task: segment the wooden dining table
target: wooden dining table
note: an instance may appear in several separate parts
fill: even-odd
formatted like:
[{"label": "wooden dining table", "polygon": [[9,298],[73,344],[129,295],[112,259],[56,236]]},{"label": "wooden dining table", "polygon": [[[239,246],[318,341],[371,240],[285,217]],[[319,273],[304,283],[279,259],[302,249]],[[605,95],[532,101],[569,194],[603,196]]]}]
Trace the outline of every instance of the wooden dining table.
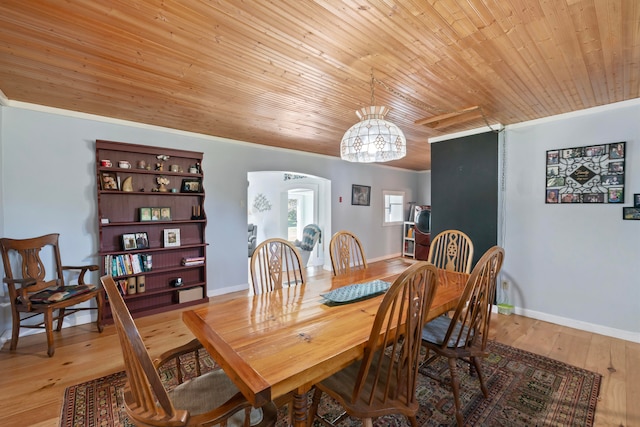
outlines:
[{"label": "wooden dining table", "polygon": [[[408,261],[400,260],[372,262],[367,269],[333,277],[311,278],[305,284],[256,295],[241,296],[233,299],[212,298],[207,306],[183,312],[183,321],[250,402],[257,407],[293,392],[294,396],[293,422],[296,427],[307,426],[308,391],[317,383],[362,357],[382,295],[347,304],[331,305],[321,295],[345,285],[369,282],[377,279],[391,282],[410,265]],[[439,270],[437,292],[427,320],[433,319],[455,307],[468,278],[468,274]]]}]

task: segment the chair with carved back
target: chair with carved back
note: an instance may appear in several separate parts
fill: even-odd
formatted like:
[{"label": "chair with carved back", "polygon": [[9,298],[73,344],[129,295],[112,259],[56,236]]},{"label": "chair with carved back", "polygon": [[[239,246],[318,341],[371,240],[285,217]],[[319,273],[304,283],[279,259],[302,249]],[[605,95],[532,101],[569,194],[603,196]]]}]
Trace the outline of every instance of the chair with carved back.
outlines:
[{"label": "chair with carved back", "polygon": [[[256,295],[288,287],[305,284],[306,279],[304,266],[301,255],[293,243],[279,238],[271,238],[260,243],[256,248],[251,258],[251,275],[254,293]],[[289,426],[293,421],[293,391],[275,400],[277,407],[287,405],[288,409]]]},{"label": "chair with carved back", "polygon": [[306,283],[305,271],[300,254],[296,248],[292,243],[280,238],[271,238],[260,243],[256,248],[251,257],[250,264],[251,277],[254,293],[258,295],[264,292],[268,292],[285,287]]},{"label": "chair with carved back", "polygon": [[[371,332],[365,348],[363,358],[316,384],[309,416],[312,422],[316,419],[327,425],[332,426],[341,421],[345,415],[361,418],[364,426],[372,426],[372,419],[389,414],[403,414],[408,418],[412,426],[417,427],[416,415],[419,409],[419,404],[416,398],[416,389],[419,367],[422,360],[421,351],[421,332],[434,298],[438,284],[436,267],[424,261],[420,261],[407,268],[394,282],[385,294],[373,320]],[[322,393],[326,393],[339,402],[347,412],[342,416],[330,422],[318,414],[318,408]]]},{"label": "chair with carved back", "polygon": [[428,261],[440,268],[452,271],[470,273],[471,271],[474,248],[471,239],[464,232],[457,230],[447,230],[438,234],[432,241],[429,248]]},{"label": "chair with carved back", "polygon": [[334,234],[331,239],[329,245],[333,274],[338,275],[347,273],[352,270],[367,269],[367,263],[361,243],[357,236],[348,231],[343,230]]},{"label": "chair with carved back", "polygon": [[[154,426],[158,427],[220,425],[237,426],[246,425],[266,427],[275,425],[277,415],[275,407],[271,402],[261,408],[253,408],[222,369],[213,369],[206,372],[201,365],[206,353],[199,341],[195,340],[166,352],[153,361],[150,356],[116,283],[110,275],[101,277],[101,281],[109,299],[115,326],[120,342],[127,378],[123,393],[125,410],[132,422],[137,426]],[[174,368],[179,385],[167,392],[158,371],[162,367]]]},{"label": "chair with carved back", "polygon": [[[437,317],[425,325],[422,332],[423,345],[427,348],[427,359],[423,365],[428,365],[439,357],[447,357],[451,375],[451,385],[454,398],[456,413],[456,419],[458,426],[464,425],[464,419],[461,411],[459,393],[459,379],[456,366],[456,360],[462,360],[469,363],[471,372],[476,371],[478,375],[482,392],[486,398],[488,394],[483,375],[479,358],[483,358],[488,355],[486,348],[489,331],[492,304],[494,300],[497,276],[500,271],[504,257],[504,250],[498,246],[494,246],[485,252],[476,265],[470,275],[452,317],[444,316]],[[431,351],[435,355],[428,357]]]},{"label": "chair with carved back", "polygon": [[[99,286],[85,283],[85,273],[98,270],[98,265],[72,266],[62,265],[59,247],[59,234],[49,234],[40,237],[21,239],[1,238],[0,244],[5,274],[4,283],[7,284],[12,316],[12,333],[10,351],[16,351],[20,328],[30,328],[45,329],[48,348],[47,352],[50,357],[54,355],[55,350],[53,328],[53,322],[57,320],[56,331],[61,331],[64,318],[80,311],[89,310],[97,310],[96,323],[98,331],[102,333],[102,313],[104,302],[103,289]],[[65,284],[65,272],[68,276],[70,271],[77,272],[77,284]],[[77,305],[95,299],[95,307]],[[23,322],[42,315],[42,322],[37,319]]]}]

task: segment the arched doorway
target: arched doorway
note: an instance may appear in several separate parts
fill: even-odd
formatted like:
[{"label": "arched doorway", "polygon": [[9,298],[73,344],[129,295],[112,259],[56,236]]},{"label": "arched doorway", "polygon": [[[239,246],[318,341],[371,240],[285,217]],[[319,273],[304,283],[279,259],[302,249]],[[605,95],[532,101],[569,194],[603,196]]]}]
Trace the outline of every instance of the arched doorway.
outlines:
[{"label": "arched doorway", "polygon": [[306,266],[321,266],[327,270],[331,269],[330,260],[328,256],[328,245],[331,234],[331,182],[324,178],[296,172],[282,171],[257,171],[248,173],[248,190],[247,195],[248,223],[256,226],[256,245],[268,238],[279,237],[290,241],[301,240],[304,227],[309,224],[317,224],[322,231],[320,239],[312,251],[305,256],[308,260]]}]

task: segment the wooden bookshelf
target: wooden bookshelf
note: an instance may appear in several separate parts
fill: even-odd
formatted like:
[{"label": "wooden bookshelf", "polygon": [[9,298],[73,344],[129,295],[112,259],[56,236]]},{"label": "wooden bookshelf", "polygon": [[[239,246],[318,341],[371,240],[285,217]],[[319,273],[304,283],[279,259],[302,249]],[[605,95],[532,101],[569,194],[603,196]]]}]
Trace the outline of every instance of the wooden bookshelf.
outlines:
[{"label": "wooden bookshelf", "polygon": [[[201,168],[203,153],[101,140],[96,140],[96,174],[99,233],[100,246],[99,251],[103,274],[111,274],[117,282],[135,280],[138,285],[144,282],[144,287],[136,288],[136,292],[129,294],[123,290],[125,302],[134,317],[157,313],[177,308],[206,302],[206,248],[205,229],[207,221],[203,208],[205,193],[202,187],[203,175]],[[136,257],[153,260],[149,270],[118,268],[117,263]],[[201,297],[179,304],[178,290],[195,288],[202,290],[190,292]],[[204,262],[183,266],[183,259],[202,258]],[[107,301],[105,313],[105,322],[111,321],[111,312]],[[183,279],[180,287],[173,287],[176,278]],[[161,186],[157,178],[165,178],[168,184]],[[130,241],[132,236],[144,237],[137,241]],[[157,156],[168,156],[166,160]],[[114,264],[113,259],[120,260]]]}]

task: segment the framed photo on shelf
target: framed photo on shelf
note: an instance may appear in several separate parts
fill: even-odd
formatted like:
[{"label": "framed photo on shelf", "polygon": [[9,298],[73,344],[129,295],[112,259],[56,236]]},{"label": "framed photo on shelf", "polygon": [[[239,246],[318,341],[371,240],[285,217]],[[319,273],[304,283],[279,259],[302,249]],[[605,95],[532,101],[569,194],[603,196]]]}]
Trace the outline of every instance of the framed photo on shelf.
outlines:
[{"label": "framed photo on shelf", "polygon": [[126,251],[129,250],[133,250],[137,249],[136,237],[136,233],[130,233],[128,234],[123,234],[121,237],[122,245],[122,249]]},{"label": "framed photo on shelf", "polygon": [[170,221],[171,219],[171,208],[167,207],[164,207],[160,208],[160,220],[163,221]]},{"label": "framed photo on shelf", "polygon": [[143,207],[139,208],[139,217],[141,222],[150,221],[152,220],[151,211],[152,207]]},{"label": "framed photo on shelf", "polygon": [[640,208],[640,194],[634,194],[634,207],[636,208]]},{"label": "framed photo on shelf", "polygon": [[151,210],[151,221],[160,221],[161,215],[161,209],[158,207],[152,207]]},{"label": "framed photo on shelf", "polygon": [[119,186],[118,177],[115,172],[100,172],[101,182],[101,190],[119,190]]},{"label": "framed photo on shelf", "polygon": [[370,197],[371,187],[362,185],[352,184],[352,199],[351,204],[353,205],[370,206]]},{"label": "framed photo on shelf", "polygon": [[634,207],[623,207],[623,219],[626,220],[640,220],[640,208]]},{"label": "framed photo on shelf", "polygon": [[136,243],[136,249],[145,249],[149,248],[149,243],[148,236],[146,232],[138,232],[140,233],[135,233]]},{"label": "framed photo on shelf", "polygon": [[201,181],[202,180],[198,179],[187,178],[182,180],[181,192],[186,193],[200,193],[201,191]]},{"label": "framed photo on shelf", "polygon": [[164,229],[164,247],[173,247],[180,246],[180,229]]}]

